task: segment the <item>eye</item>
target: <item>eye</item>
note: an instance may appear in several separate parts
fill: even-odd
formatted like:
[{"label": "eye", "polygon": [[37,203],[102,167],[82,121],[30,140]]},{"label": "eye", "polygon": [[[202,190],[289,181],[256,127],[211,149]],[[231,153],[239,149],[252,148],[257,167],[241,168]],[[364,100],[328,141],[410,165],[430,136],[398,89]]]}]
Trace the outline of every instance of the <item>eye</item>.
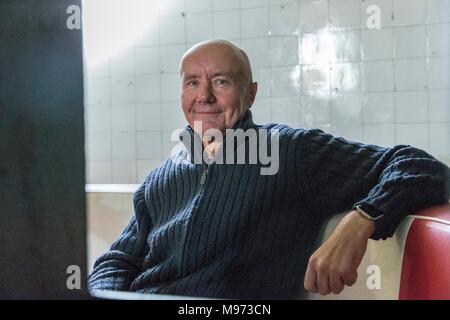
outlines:
[{"label": "eye", "polygon": [[192,87],[197,85],[198,83],[198,81],[196,80],[188,80],[190,81],[186,82],[186,86]]},{"label": "eye", "polygon": [[220,78],[215,80],[215,84],[222,86],[230,84],[228,83],[230,82],[226,79]]}]

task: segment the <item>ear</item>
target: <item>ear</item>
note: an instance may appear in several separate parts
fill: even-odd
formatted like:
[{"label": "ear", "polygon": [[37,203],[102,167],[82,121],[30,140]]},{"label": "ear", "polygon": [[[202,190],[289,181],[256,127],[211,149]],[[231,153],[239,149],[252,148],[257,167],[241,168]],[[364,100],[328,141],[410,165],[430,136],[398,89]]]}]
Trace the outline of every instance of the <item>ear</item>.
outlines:
[{"label": "ear", "polygon": [[253,82],[249,87],[249,95],[248,108],[250,109],[253,104],[254,100],[255,100],[258,88],[258,84],[257,82]]}]

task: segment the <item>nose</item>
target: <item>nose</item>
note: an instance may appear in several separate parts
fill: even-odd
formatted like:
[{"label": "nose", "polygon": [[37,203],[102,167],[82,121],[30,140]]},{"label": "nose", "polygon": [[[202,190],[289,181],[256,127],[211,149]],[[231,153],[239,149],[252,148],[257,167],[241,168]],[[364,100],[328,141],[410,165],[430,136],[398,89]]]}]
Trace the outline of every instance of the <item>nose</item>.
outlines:
[{"label": "nose", "polygon": [[199,90],[197,98],[197,103],[200,104],[211,104],[216,102],[216,99],[212,91],[211,85],[208,82],[206,85],[206,83],[199,86]]}]

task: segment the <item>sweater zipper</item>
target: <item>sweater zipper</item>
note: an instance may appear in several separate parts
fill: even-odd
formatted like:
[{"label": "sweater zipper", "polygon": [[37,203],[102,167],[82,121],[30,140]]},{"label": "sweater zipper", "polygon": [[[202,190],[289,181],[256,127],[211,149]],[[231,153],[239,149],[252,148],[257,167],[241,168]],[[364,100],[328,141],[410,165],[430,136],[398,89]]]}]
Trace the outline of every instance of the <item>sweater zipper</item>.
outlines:
[{"label": "sweater zipper", "polygon": [[204,185],[205,184],[208,173],[208,172],[210,165],[209,163],[206,167],[206,169],[204,166],[204,170],[200,179],[200,185]]},{"label": "sweater zipper", "polygon": [[[203,165],[203,171],[200,178],[200,190],[198,198],[194,202],[192,214],[194,214],[194,209],[195,211],[197,210],[198,202],[199,202],[204,190],[204,186],[207,177],[210,164],[206,165]],[[186,262],[185,261],[185,256],[184,256],[187,250],[187,246],[188,244],[187,239],[189,235],[190,230],[188,228],[185,232],[184,239],[183,250],[181,255],[180,256],[181,261],[180,264],[180,270],[179,277],[183,276]]]}]

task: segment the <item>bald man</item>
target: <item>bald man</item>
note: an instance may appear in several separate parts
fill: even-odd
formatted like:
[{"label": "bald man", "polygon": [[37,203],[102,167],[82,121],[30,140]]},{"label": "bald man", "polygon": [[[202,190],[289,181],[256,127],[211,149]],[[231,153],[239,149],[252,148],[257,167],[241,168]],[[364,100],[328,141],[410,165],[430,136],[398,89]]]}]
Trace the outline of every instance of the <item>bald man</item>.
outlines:
[{"label": "bald man", "polygon": [[[89,288],[221,298],[278,299],[292,299],[305,297],[305,289],[322,294],[337,293],[356,282],[358,267],[366,249],[368,239],[384,239],[392,235],[397,225],[406,215],[431,205],[446,203],[449,197],[449,168],[424,151],[405,145],[386,148],[358,143],[335,137],[317,129],[299,129],[280,124],[257,125],[252,120],[251,108],[257,93],[257,83],[253,82],[249,59],[245,52],[231,43],[223,40],[213,40],[197,44],[186,52],[179,65],[182,84],[181,105],[188,124],[180,137],[185,147],[151,171],[134,195],[134,211],[128,226],[105,254],[99,257],[89,278]],[[265,164],[260,160],[243,164],[215,161],[229,152],[244,152],[246,160],[251,159],[251,141],[258,141],[258,149],[265,144],[276,147],[279,163],[277,173],[264,175],[260,169]],[[322,223],[331,216],[349,210],[326,241],[318,248],[314,248]],[[230,132],[249,132],[240,149],[227,139]],[[200,148],[206,155],[199,164],[194,161],[196,149],[190,142],[201,141]]]}]

